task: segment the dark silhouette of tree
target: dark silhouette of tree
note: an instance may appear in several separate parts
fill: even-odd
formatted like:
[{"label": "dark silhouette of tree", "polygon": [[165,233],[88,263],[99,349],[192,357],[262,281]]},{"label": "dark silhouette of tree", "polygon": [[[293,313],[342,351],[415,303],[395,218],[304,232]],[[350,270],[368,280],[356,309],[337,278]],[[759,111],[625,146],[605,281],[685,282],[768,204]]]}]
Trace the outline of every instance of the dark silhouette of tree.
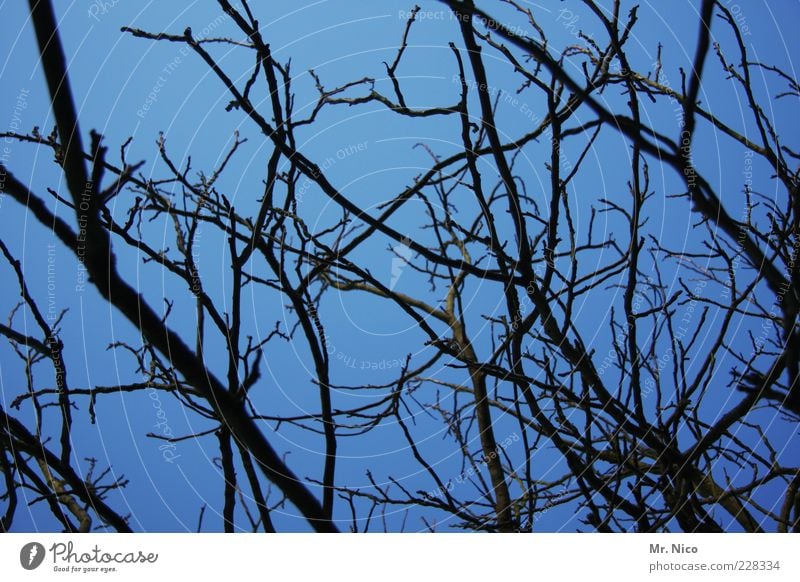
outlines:
[{"label": "dark silhouette of tree", "polygon": [[[214,427],[202,434],[176,435],[165,440],[217,438],[224,528],[275,531],[273,511],[297,512],[316,531],[455,527],[480,531],[532,531],[551,509],[579,517],[569,528],[599,531],[800,531],[800,472],[789,456],[800,411],[798,308],[800,304],[800,157],[766,105],[770,97],[795,104],[800,88],[791,74],[752,55],[726,2],[702,1],[692,61],[668,66],[659,44],[656,62],[643,66],[633,42],[640,8],[584,0],[577,4],[594,19],[590,36],[566,18],[545,24],[525,3],[442,0],[434,5],[457,22],[460,36],[448,44],[456,99],[427,108],[413,106],[401,71],[421,9],[415,6],[398,34],[399,46],[383,77],[328,80],[312,70],[316,104],[298,113],[290,63],[275,58],[249,2],[217,2],[241,33],[238,38],[195,38],[189,28],[180,34],[124,28],[125,35],[187,47],[229,93],[228,111],[238,111],[267,142],[259,193],[240,204],[219,184],[246,139],[238,137],[217,167],[199,173],[174,159],[163,136],[158,142],[159,178],[126,159],[129,141],[121,144],[119,161],[112,161],[102,136],[92,131],[87,146],[70,89],[68,69],[50,1],[29,0],[56,125],[51,133],[7,133],[3,136],[53,151],[67,185],[69,199],[37,192],[3,165],[3,189],[80,261],[97,293],[137,329],[142,340],[113,346],[133,359],[141,380],[118,386],[75,387],[69,382],[60,331],[70,318],[46,321],[20,265],[4,243],[0,246],[23,300],[0,331],[18,354],[28,382],[0,412],[0,464],[4,477],[2,531],[11,529],[22,489],[32,491],[67,531],[131,529],[108,496],[129,483],[75,462],[71,434],[79,411],[110,394],[158,390]],[[335,108],[387,110],[401,123],[437,122],[447,130],[448,148],[421,143],[430,166],[400,191],[379,193],[384,203],[367,210],[331,177],[325,163],[307,156],[299,136]],[[414,328],[390,381],[342,385],[328,329],[332,296],[338,301],[366,302]],[[307,356],[317,392],[315,410],[295,416],[275,412],[260,393],[269,344],[289,341]],[[150,304],[119,269],[118,248],[134,248],[185,290],[168,301],[194,301],[197,321],[193,337]],[[736,180],[706,176],[695,145],[710,133],[741,149],[773,173],[769,195]],[[367,471],[368,487],[353,485],[337,470],[342,446],[391,434],[410,463],[395,473]],[[316,435],[322,454],[317,476],[299,477],[274,446],[274,433],[293,426]],[[214,299],[194,257],[199,231],[217,232],[227,242],[226,302]],[[704,105],[704,78],[722,72],[746,106],[747,118],[727,120]],[[292,318],[257,340],[246,333],[246,298],[263,292]],[[626,177],[627,191],[588,190],[584,181],[599,146],[605,173]],[[411,290],[386,283],[363,258],[365,249],[385,255],[396,276],[405,271],[419,283]],[[248,52],[253,66],[245,78],[227,70],[216,50]],[[540,108],[522,124],[507,122],[502,110],[522,95]],[[692,239],[680,247],[663,227],[682,212]],[[148,235],[143,223],[167,219],[175,228],[170,242]],[[215,341],[226,345],[224,373],[211,368],[205,349]],[[301,200],[309,189],[330,202],[323,221]],[[571,25],[573,40],[561,51],[553,49],[551,28]],[[423,521],[395,526],[384,520],[398,510]],[[22,309],[38,324],[35,334],[16,324]],[[434,450],[427,441],[434,423],[446,441]],[[764,95],[754,76],[780,87],[777,96]],[[56,201],[73,209],[68,218],[54,212]],[[443,446],[459,465],[439,463]],[[534,184],[531,163],[547,171]]]}]

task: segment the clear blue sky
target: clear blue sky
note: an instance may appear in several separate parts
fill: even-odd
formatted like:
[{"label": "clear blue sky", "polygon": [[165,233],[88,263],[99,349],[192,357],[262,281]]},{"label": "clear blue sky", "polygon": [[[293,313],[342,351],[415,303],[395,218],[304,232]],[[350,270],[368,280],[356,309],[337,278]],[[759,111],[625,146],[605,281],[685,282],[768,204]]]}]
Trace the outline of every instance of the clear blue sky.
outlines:
[{"label": "clear blue sky", "polygon": [[[225,113],[228,93],[200,60],[178,45],[137,39],[120,32],[121,25],[180,34],[189,25],[197,37],[242,36],[213,2],[116,2],[57,2],[62,41],[70,60],[70,77],[85,137],[92,128],[104,134],[113,157],[126,137],[132,137],[128,160],[146,160],[145,175],[163,176],[155,144],[161,131],[174,158],[185,164],[189,154],[195,169],[209,169],[226,153],[235,130],[248,140],[222,183],[239,209],[254,208],[269,144],[240,112]],[[179,531],[195,529],[199,507],[207,503],[206,529],[220,530],[221,475],[210,459],[216,455],[214,437],[178,444],[176,462],[166,463],[156,441],[144,437],[158,423],[155,402],[143,393],[125,397],[107,396],[98,402],[98,425],[89,426],[85,400],[76,416],[75,448],[130,479],[132,484],[112,504],[119,509],[129,504],[134,529]],[[365,76],[385,78],[383,63],[393,59],[411,3],[389,0],[373,3],[322,0],[318,2],[272,2],[258,8],[264,35],[278,60],[291,60],[298,113],[313,105],[315,94],[308,70],[313,68],[330,87]],[[313,128],[299,133],[299,149],[320,165],[329,158],[329,179],[366,209],[392,197],[431,165],[427,154],[413,144],[424,141],[442,155],[460,149],[453,123],[403,120],[378,106],[330,109]],[[326,329],[336,354],[332,359],[333,383],[354,385],[384,381],[392,376],[388,367],[421,344],[422,333],[375,298],[334,295],[325,304]],[[136,341],[130,325],[89,289],[76,293],[77,262],[61,248],[57,250],[56,308],[70,310],[63,331],[72,386],[111,385],[136,378],[130,358],[105,347],[114,340]],[[0,1],[4,27],[0,55],[0,127],[50,131],[53,122],[25,1]],[[415,25],[400,73],[410,105],[421,107],[456,103],[458,92],[450,40],[461,46],[456,23],[439,2],[420,2],[425,18]],[[678,66],[690,67],[697,31],[694,1],[642,2],[634,40],[636,64],[652,64],[658,41],[664,45],[664,74],[674,87],[680,85]],[[353,486],[366,486],[365,467],[379,479],[398,476],[415,489],[431,488],[399,438],[395,426],[376,430],[369,439],[340,439],[339,480]],[[794,31],[800,12],[797,0],[741,2],[739,8],[751,35],[745,36],[757,57],[792,71],[800,41]],[[282,412],[317,409],[309,357],[303,347],[271,344],[260,398]],[[8,198],[0,201],[3,237],[22,262],[45,307],[48,247],[55,239]],[[627,148],[617,134],[604,132],[571,195],[592,200],[624,189]],[[698,135],[697,164],[724,191],[741,192],[744,151],[705,129]],[[556,50],[573,41],[567,20],[604,39],[595,22],[576,2],[527,3],[537,14]],[[50,151],[12,142],[8,167],[40,193],[60,182]],[[269,437],[298,474],[320,478],[321,438],[287,427]],[[184,288],[139,261],[134,251],[117,246],[122,271],[157,308],[165,295],[187,298]],[[720,118],[734,120],[748,114],[711,56],[701,101]],[[200,237],[200,268],[211,295],[226,304],[225,242],[210,230]],[[692,245],[689,216],[676,202],[651,219],[650,232],[664,241]],[[289,315],[278,297],[262,294],[248,299],[249,333],[262,336]],[[517,104],[499,107],[498,121],[506,137],[524,134],[543,104],[521,94]],[[425,452],[456,476],[460,460],[442,439],[441,424],[417,414]],[[5,342],[0,345],[0,385],[3,407],[24,389],[20,367]],[[210,428],[163,394],[157,404],[175,435]],[[386,249],[395,243],[383,238],[357,256],[385,282],[392,276]],[[476,315],[503,308],[498,286],[480,285],[467,291]],[[248,51],[223,46],[214,52],[233,76],[247,74],[252,64]],[[304,198],[304,217],[318,217],[320,229],[339,216],[313,188]],[[520,164],[531,192],[549,179],[533,147]],[[491,81],[510,93],[520,85],[508,67],[487,52]],[[176,301],[170,324],[191,334],[195,312],[190,301]],[[673,110],[663,105],[648,109],[654,124],[674,137],[679,133]],[[19,300],[7,266],[0,265],[4,285],[0,291],[0,318]],[[574,530],[580,526],[567,511],[555,510],[544,515],[540,528]],[[679,175],[656,168],[652,178],[659,195],[681,191]],[[769,115],[781,120],[788,141],[796,140],[799,120],[779,101]],[[36,507],[16,523],[18,529],[49,529],[53,522]],[[578,317],[582,324],[601,328],[607,312],[593,304],[581,304]],[[424,210],[413,205],[393,219],[397,229],[418,224],[414,214]],[[171,224],[162,220],[146,227],[156,240],[172,237]],[[424,279],[406,270],[397,289],[424,289]],[[278,529],[306,529],[298,518],[276,515]],[[757,188],[774,189],[766,168],[756,166]],[[513,434],[516,424],[499,420],[498,439]],[[509,8],[490,3],[487,10],[511,21]],[[221,374],[226,361],[209,356],[209,366]],[[725,200],[732,215],[739,216],[740,200]],[[337,394],[340,407],[362,397]],[[484,357],[490,348],[485,338],[478,346]],[[421,522],[410,519],[408,529],[421,529]],[[336,516],[346,517],[346,506],[339,504]],[[57,213],[69,218],[70,209],[60,206]],[[471,323],[477,331],[483,323],[478,317]],[[606,95],[611,103],[619,104],[619,96]],[[621,161],[623,172],[610,170]]]}]

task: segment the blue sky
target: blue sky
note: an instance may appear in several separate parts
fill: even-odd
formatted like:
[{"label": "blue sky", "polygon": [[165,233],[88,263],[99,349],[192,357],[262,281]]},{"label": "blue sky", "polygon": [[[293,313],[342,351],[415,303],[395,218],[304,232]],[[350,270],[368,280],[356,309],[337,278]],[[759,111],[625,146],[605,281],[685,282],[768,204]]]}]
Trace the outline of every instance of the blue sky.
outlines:
[{"label": "blue sky", "polygon": [[[269,144],[239,111],[225,112],[229,94],[203,63],[179,45],[138,39],[120,32],[121,25],[178,34],[190,25],[196,37],[241,37],[230,20],[222,16],[216,2],[58,2],[61,37],[70,60],[70,79],[85,136],[91,127],[104,134],[114,159],[124,139],[132,137],[128,160],[146,160],[145,176],[164,175],[155,143],[162,131],[174,160],[199,170],[214,167],[230,147],[235,130],[247,141],[220,182],[240,210],[254,208]],[[142,393],[121,398],[109,395],[98,402],[98,425],[89,425],[84,401],[77,415],[75,446],[131,480],[131,485],[114,500],[117,508],[129,504],[135,530],[194,531],[200,506],[207,503],[206,529],[220,529],[221,475],[213,461],[216,439],[180,442],[175,462],[165,462],[158,442],[144,436],[164,419],[175,435],[211,428],[164,393],[156,400]],[[308,70],[312,68],[329,88],[367,75],[377,79],[376,89],[389,90],[382,62],[393,60],[411,4],[399,2],[362,3],[324,0],[317,2],[271,2],[262,12],[262,32],[279,61],[291,59],[297,116],[313,107],[316,94]],[[298,149],[321,165],[328,159],[327,177],[362,208],[377,208],[432,165],[420,141],[442,156],[460,150],[455,122],[405,119],[373,105],[327,109],[315,125],[298,132]],[[391,378],[393,363],[411,353],[422,361],[422,333],[375,297],[334,294],[322,305],[332,353],[333,382],[342,385],[378,384]],[[131,326],[89,289],[76,293],[77,262],[62,249],[56,249],[56,304],[69,311],[63,332],[72,386],[111,385],[136,377],[129,356],[105,347],[113,340],[137,341]],[[0,126],[47,132],[53,125],[26,2],[0,1],[6,32],[2,39]],[[447,42],[460,43],[456,23],[440,2],[421,2],[423,18],[415,25],[400,72],[407,101],[416,108],[456,103],[455,63]],[[664,78],[679,87],[679,66],[690,67],[698,27],[692,1],[641,3],[632,60],[642,68],[653,62],[659,41],[664,45]],[[378,428],[369,439],[341,439],[340,480],[354,486],[366,486],[365,466],[379,479],[401,476],[416,488],[429,488],[398,436],[397,426]],[[269,346],[259,399],[286,414],[314,409],[317,401],[308,354],[302,344]],[[800,13],[798,1],[780,0],[737,4],[748,29],[747,41],[759,58],[792,71],[800,40],[792,31]],[[577,224],[585,225],[589,208],[579,202],[624,191],[629,148],[617,133],[603,132],[573,187]],[[48,249],[54,238],[9,199],[0,200],[4,239],[23,263],[30,286],[45,290]],[[135,250],[116,245],[121,272],[138,285],[153,306],[163,307],[163,297],[177,297],[169,324],[192,335],[195,309],[185,288],[140,260]],[[744,149],[704,127],[697,136],[696,163],[720,191],[741,192]],[[593,18],[574,2],[530,4],[550,35],[552,52],[573,42],[576,26],[604,39]],[[8,167],[40,194],[50,187],[66,192],[49,151],[13,142]],[[320,478],[320,437],[286,427],[269,437],[298,474]],[[210,294],[224,306],[229,300],[225,240],[209,230],[199,236],[200,270]],[[710,56],[701,102],[724,120],[748,119],[746,106]],[[664,201],[648,228],[653,235],[675,246],[691,246],[698,239],[684,202]],[[261,293],[247,297],[248,331],[259,338],[290,317],[279,296]],[[498,124],[505,139],[526,133],[542,108],[541,100],[524,92],[498,110]],[[460,459],[442,438],[442,425],[420,411],[417,430],[428,436],[420,447],[451,475],[458,475]],[[466,290],[475,336],[488,337],[480,314],[504,309],[498,286],[477,283]],[[531,192],[545,191],[548,178],[543,161],[549,146],[542,141],[517,162]],[[5,342],[0,347],[0,385],[4,407],[21,391],[20,367]],[[319,231],[339,216],[320,191],[310,188],[303,198],[303,216]],[[383,281],[391,279],[390,239],[381,238],[355,255]],[[248,74],[252,65],[248,51],[221,44],[213,53],[235,79]],[[605,336],[607,312],[593,296],[576,307],[581,325],[598,329],[598,345]],[[486,50],[491,83],[511,93],[520,86],[507,65]],[[680,131],[673,108],[663,102],[646,108],[652,124],[675,137]],[[768,113],[792,140],[798,131],[796,108],[786,99]],[[650,174],[658,196],[682,191],[680,176],[654,164]],[[543,515],[541,529],[578,529],[569,511],[554,510]],[[48,529],[53,523],[37,508],[18,518],[18,529]],[[399,231],[419,224],[420,205],[411,204],[391,220]],[[425,278],[406,269],[397,283],[399,291],[425,289]],[[156,242],[172,236],[171,223],[161,219],[145,227]],[[1,317],[19,300],[13,284],[0,291]],[[763,193],[774,189],[767,169],[756,160],[753,172]],[[278,527],[300,531],[306,526],[294,515],[275,516]],[[208,366],[224,377],[225,360],[209,349]],[[498,440],[514,434],[515,422],[498,420]],[[376,397],[340,392],[338,405]],[[488,11],[512,21],[510,8],[493,4]],[[732,215],[739,216],[741,199],[723,199]],[[771,78],[757,84],[762,96],[776,91]],[[576,159],[581,143],[565,147],[566,159]],[[785,425],[774,429],[784,442],[792,432]],[[607,92],[606,101],[618,107],[623,97]],[[416,531],[422,524],[412,512],[407,527]],[[544,451],[542,463],[559,465],[555,457]],[[483,355],[490,353],[486,339],[478,344]],[[723,31],[723,46],[730,46],[730,33]],[[57,213],[68,218],[70,209],[60,206]],[[346,517],[346,508],[340,503],[336,516]],[[0,271],[9,283],[10,272],[4,264]],[[612,217],[601,228],[615,229]],[[392,516],[396,528],[403,515]]]}]

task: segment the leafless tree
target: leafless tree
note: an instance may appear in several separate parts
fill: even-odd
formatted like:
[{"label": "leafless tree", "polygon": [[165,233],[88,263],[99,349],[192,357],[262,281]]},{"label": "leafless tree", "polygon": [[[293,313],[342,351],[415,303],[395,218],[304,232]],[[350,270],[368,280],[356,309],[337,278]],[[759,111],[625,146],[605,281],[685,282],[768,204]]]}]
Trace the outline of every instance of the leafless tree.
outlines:
[{"label": "leafless tree", "polygon": [[[691,63],[654,46],[658,58],[645,68],[635,43],[639,7],[585,0],[573,3],[594,20],[539,14],[516,0],[433,2],[458,26],[447,53],[454,81],[451,102],[416,107],[401,73],[423,10],[415,6],[397,31],[398,50],[379,75],[332,80],[313,70],[314,104],[299,111],[290,61],[275,58],[250,3],[217,2],[239,31],[237,38],[195,38],[192,34],[124,28],[124,35],[187,47],[229,93],[228,111],[241,112],[253,134],[267,140],[258,193],[241,203],[221,185],[246,138],[237,136],[219,165],[200,172],[175,157],[163,135],[156,143],[160,177],[127,159],[128,140],[114,162],[101,135],[81,131],[51,2],[29,0],[56,123],[51,133],[5,133],[4,137],[51,150],[64,175],[67,194],[37,192],[3,165],[3,190],[77,257],[98,294],[137,329],[142,338],[112,346],[132,359],[139,379],[119,386],[76,387],[69,382],[60,331],[75,320],[66,315],[48,323],[17,259],[0,243],[22,299],[0,330],[19,357],[28,385],[3,389],[14,401],[1,409],[0,462],[4,478],[2,531],[10,530],[22,490],[32,491],[67,531],[88,531],[93,525],[128,532],[130,516],[121,515],[105,499],[128,482],[74,461],[72,429],[105,395],[157,389],[213,428],[164,440],[213,439],[218,450],[223,528],[275,531],[274,511],[297,513],[316,531],[395,529],[534,531],[550,511],[565,516],[563,529],[602,531],[800,531],[800,486],[794,433],[800,412],[798,308],[800,304],[800,179],[797,149],[765,103],[771,97],[795,107],[800,91],[794,75],[750,53],[737,18],[724,2],[702,1]],[[449,147],[421,141],[416,147],[430,157],[429,167],[401,189],[376,195],[383,202],[368,209],[331,176],[327,165],[304,152],[302,137],[333,110],[385,110],[401,124],[440,123]],[[387,381],[344,383],[329,328],[337,304],[366,302],[412,329]],[[290,343],[306,358],[317,394],[314,410],[293,416],[274,409],[264,394],[263,360],[277,343]],[[711,133],[772,173],[760,186],[706,175],[694,144]],[[394,471],[367,469],[365,487],[337,470],[342,446],[391,437],[407,461]],[[160,312],[122,273],[117,256],[127,247],[184,287]],[[274,443],[276,434],[295,428],[313,434],[322,453],[317,475],[297,476]],[[226,240],[225,302],[216,299],[195,258],[201,230]],[[705,78],[721,73],[745,105],[747,117],[727,119],[704,105]],[[289,321],[256,338],[246,332],[251,297],[263,298]],[[415,279],[412,287],[389,284],[364,258],[366,248]],[[193,301],[197,332],[186,335],[170,315],[172,304]],[[219,50],[245,52],[253,65],[246,76],[227,70]],[[609,187],[586,188],[599,147]],[[690,224],[682,247],[668,233],[672,216]],[[168,221],[173,228],[171,242],[148,235],[152,221]],[[512,123],[504,112],[524,100],[532,114]],[[324,215],[303,200],[311,192],[330,202]],[[225,346],[224,367],[210,363],[209,345]],[[18,325],[23,310],[37,323],[35,334]],[[572,37],[564,47],[553,41],[567,28]],[[777,92],[767,96],[754,79],[755,75]],[[739,171],[740,162],[723,159],[721,167]],[[56,205],[72,208],[72,216],[58,216]]]}]

